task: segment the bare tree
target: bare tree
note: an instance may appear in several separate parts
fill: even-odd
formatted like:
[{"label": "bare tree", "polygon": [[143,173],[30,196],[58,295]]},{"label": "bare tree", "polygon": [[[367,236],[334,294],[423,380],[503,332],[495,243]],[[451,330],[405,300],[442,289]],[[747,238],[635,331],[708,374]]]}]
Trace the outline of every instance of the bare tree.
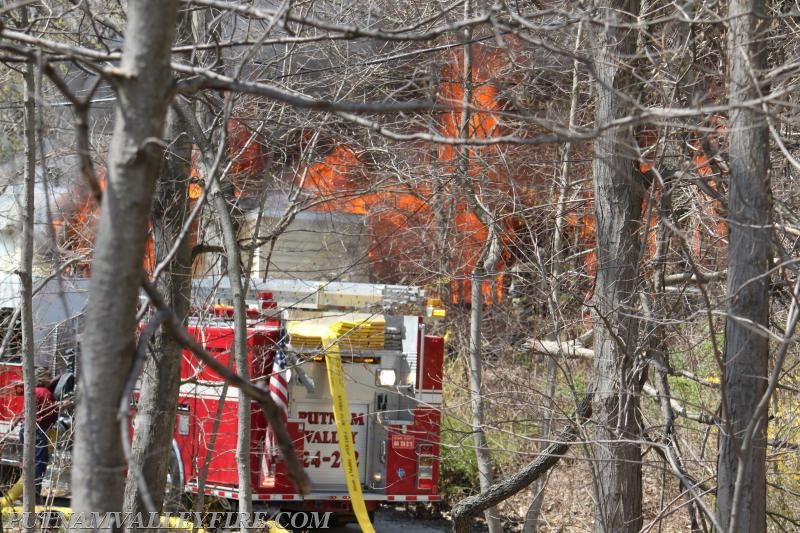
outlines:
[{"label": "bare tree", "polygon": [[[230,281],[232,298],[234,305],[234,342],[232,352],[235,356],[237,373],[243,380],[249,380],[245,291],[237,235],[228,199],[224,196],[218,182],[213,182],[211,195],[213,203],[221,224],[227,261],[227,276]],[[251,462],[251,412],[249,398],[240,398],[237,411],[237,445],[236,452],[238,472],[239,496],[239,509],[245,513],[252,513]],[[247,526],[243,524],[243,533],[247,531]]]},{"label": "bare tree", "polygon": [[[645,186],[636,164],[636,142],[630,128],[609,128],[600,132],[594,142],[593,178],[595,197],[597,272],[594,293],[594,419],[597,424],[592,466],[596,501],[595,531],[639,532],[642,522],[642,483],[641,448],[639,442],[639,400],[641,367],[637,359],[638,332],[637,291],[639,281],[641,208]],[[596,26],[593,35],[598,45],[593,63],[597,81],[596,122],[604,128],[614,121],[631,113],[630,97],[635,94],[635,78],[627,61],[634,53],[637,34],[626,25],[639,14],[638,0],[609,0],[596,5],[603,24]]]},{"label": "bare tree", "polygon": [[[183,4],[197,17],[197,34],[173,47],[176,80],[167,88],[169,23],[154,16],[173,4],[130,2],[131,28],[120,31],[121,8],[96,1],[47,2],[48,14],[21,25],[17,9],[0,12],[0,51],[8,61],[57,71],[69,86],[71,64],[95,73],[118,89],[120,108],[94,273],[96,279],[84,347],[75,473],[77,509],[98,511],[123,477],[114,408],[133,350],[134,314],[144,235],[161,144],[170,150],[160,185],[173,199],[157,201],[152,220],[157,255],[175,251],[175,272],[187,273],[186,249],[167,243],[177,235],[159,225],[161,215],[184,212],[187,149],[179,132],[191,130],[202,156],[199,171],[206,179],[204,195],[225,220],[235,206],[250,210],[245,225],[267,203],[252,192],[263,186],[273,198],[290,196],[284,218],[267,235],[258,223],[247,245],[234,218],[219,235],[197,247],[226,257],[240,317],[249,268],[234,271],[264,243],[271,249],[293,214],[306,208],[358,213],[373,232],[369,250],[353,261],[380,261],[371,274],[383,281],[435,285],[456,320],[431,327],[453,333],[454,367],[469,359],[472,372],[450,372],[447,392],[457,399],[442,416],[458,420],[464,454],[478,450],[479,469],[468,471],[467,491],[482,491],[455,507],[456,528],[465,531],[471,517],[496,505],[499,513],[519,516],[533,495],[521,494],[532,481],[594,475],[595,514],[571,507],[598,531],[628,531],[675,525],[761,531],[769,517],[790,528],[798,488],[792,478],[797,449],[795,348],[790,307],[799,233],[796,143],[797,31],[787,7],[740,0],[727,3],[674,5],[661,0],[603,0],[588,13],[578,4],[375,2],[365,18],[357,6],[339,2],[290,3],[188,0]],[[176,284],[158,310],[170,313],[174,342],[164,336],[145,372],[124,509],[145,509],[138,492],[144,485],[159,508],[166,454],[172,425],[180,346],[192,342],[179,327],[186,305]],[[540,277],[529,283],[534,311],[522,319],[506,301],[483,300],[482,287],[490,275],[496,284],[514,259],[534,265]],[[258,140],[271,171],[227,172],[238,147],[218,143],[230,118]],[[160,124],[167,101],[188,101],[203,126],[184,124],[162,138]],[[243,400],[239,457],[242,498],[246,502],[251,458]],[[530,506],[531,514],[553,519],[550,504],[569,483],[558,483]],[[791,361],[766,378],[768,336],[781,342],[775,357]],[[723,387],[718,371],[720,308],[727,308]],[[469,93],[497,89],[489,111]],[[91,96],[76,113],[86,130],[99,131],[102,125],[85,121]],[[474,125],[487,113],[500,124],[491,135]],[[63,19],[82,31],[38,32]],[[553,431],[559,414],[579,413],[560,434]],[[228,370],[227,378],[255,395],[262,392]],[[236,200],[228,189],[249,180],[249,192]],[[765,26],[778,46],[765,61]],[[568,451],[570,441],[585,438],[585,456]],[[233,112],[222,112],[220,91],[237,104]],[[340,276],[326,265],[312,265],[307,271]],[[716,517],[710,494],[719,472]],[[595,76],[596,101],[590,97],[586,76]],[[587,383],[593,401],[577,407]],[[116,45],[128,35],[122,66]],[[576,47],[580,24],[591,37]],[[463,87],[463,93],[448,99],[447,86]],[[642,493],[642,476],[659,494]],[[464,290],[472,273],[472,308]],[[640,170],[644,160],[655,169],[646,177]],[[102,486],[102,493],[86,486],[88,477]],[[770,253],[783,261],[772,273]],[[591,318],[594,350],[585,332]],[[239,335],[236,355],[247,355]],[[513,453],[489,448],[497,441]],[[480,69],[496,61],[490,76]],[[770,204],[771,178],[777,210]],[[579,459],[558,463],[569,452]],[[776,170],[767,176],[768,156]],[[643,142],[647,128],[656,139]]]},{"label": "bare tree", "polygon": [[[176,497],[183,493],[182,480],[175,477],[178,472],[172,471],[173,461],[182,461],[173,453],[172,446],[179,392],[183,347],[168,331],[161,330],[156,337],[153,348],[144,366],[126,484],[124,508],[127,513],[148,511],[139,492],[145,487],[156,510],[160,510],[163,503],[175,504]],[[192,155],[191,137],[181,115],[173,106],[168,113],[164,140],[169,143],[156,187],[156,195],[152,215],[152,238],[154,275],[157,286],[177,316],[182,320],[188,315],[191,295],[192,253],[190,240],[184,229],[189,209],[189,180]],[[181,16],[176,37],[177,42],[191,41],[190,17],[185,13]],[[164,502],[167,473],[172,476],[172,486],[167,488],[171,502]]]},{"label": "bare tree", "polygon": [[[167,474],[173,455],[171,446],[177,408],[183,348],[168,332],[162,331],[156,339],[155,345],[144,366],[125,492],[125,510],[132,513],[146,511],[138,493],[141,485],[138,479],[140,475],[156,509],[161,509]],[[170,144],[159,178],[153,215],[153,233],[154,261],[158,264],[167,259],[168,265],[163,274],[157,281],[159,288],[178,317],[184,318],[188,314],[191,291],[191,248],[188,238],[180,236],[188,208],[188,183],[192,144],[177,113],[170,111],[164,136]],[[183,487],[175,486],[170,490],[182,492]],[[173,258],[168,257],[174,247],[175,251]]]},{"label": "bare tree", "polygon": [[144,275],[143,262],[152,197],[161,159],[161,137],[170,95],[170,58],[177,8],[177,1],[138,0],[128,4],[126,36],[121,62],[114,79],[118,100],[113,137],[109,156],[107,185],[103,195],[100,225],[97,237],[83,345],[83,359],[80,371],[80,396],[77,410],[78,424],[75,441],[73,477],[73,507],[78,512],[121,511],[123,501],[124,475],[126,466],[117,419],[117,408],[128,368],[133,360],[137,302]]},{"label": "bare tree", "polygon": [[[36,455],[35,450],[39,443],[39,431],[37,425],[37,407],[35,367],[35,348],[33,336],[33,279],[34,225],[34,195],[36,175],[36,86],[35,65],[29,61],[24,74],[25,88],[25,170],[24,176],[20,265],[18,273],[21,280],[20,307],[22,326],[23,374],[25,395],[24,404],[24,442],[22,475],[24,479],[23,492],[23,505],[26,512],[33,512],[35,504],[35,485]],[[21,11],[21,21],[28,21],[27,6],[22,6]],[[24,523],[25,530],[34,528],[31,524]]]},{"label": "bare tree", "polygon": [[769,345],[765,329],[769,327],[769,272],[772,253],[771,192],[768,164],[769,135],[766,118],[761,109],[747,107],[745,102],[761,97],[765,88],[761,81],[761,74],[766,66],[767,5],[761,0],[731,0],[729,7],[729,31],[728,40],[730,123],[730,187],[728,195],[729,222],[728,311],[725,327],[723,401],[723,417],[725,422],[720,431],[717,502],[720,523],[725,530],[759,532],[766,531],[766,448],[767,404],[761,400],[767,389]]},{"label": "bare tree", "polygon": [[[486,492],[493,483],[492,465],[485,430],[485,411],[482,387],[482,357],[483,290],[485,274],[493,272],[499,262],[501,252],[499,243],[498,224],[493,213],[483,204],[476,193],[471,170],[471,147],[463,146],[459,148],[458,161],[458,171],[464,186],[470,207],[479,219],[487,228],[488,234],[472,273],[470,323],[469,364],[469,374],[470,398],[472,409],[472,427],[481,491]],[[463,98],[461,105],[460,137],[467,140],[476,134],[471,113],[473,102],[473,59],[471,51],[472,31],[467,27],[464,31],[463,62]],[[490,533],[502,533],[502,526],[496,508],[492,507],[485,510],[485,516]],[[465,19],[470,18],[472,2],[467,0],[464,15]],[[485,169],[478,169],[477,173],[482,176]]]}]

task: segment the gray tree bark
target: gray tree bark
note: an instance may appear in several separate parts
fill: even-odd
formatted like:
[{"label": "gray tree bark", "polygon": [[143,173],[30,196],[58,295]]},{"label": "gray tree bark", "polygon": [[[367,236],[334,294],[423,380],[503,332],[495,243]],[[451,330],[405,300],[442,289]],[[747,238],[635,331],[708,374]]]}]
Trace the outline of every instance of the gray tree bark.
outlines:
[{"label": "gray tree bark", "polygon": [[[491,458],[485,431],[485,420],[484,399],[482,395],[482,341],[483,297],[482,289],[485,274],[494,271],[500,256],[500,246],[497,225],[493,215],[479,200],[471,181],[474,177],[470,175],[470,148],[465,145],[460,147],[458,154],[458,173],[462,181],[471,210],[488,229],[488,235],[472,273],[469,358],[469,384],[472,413],[471,420],[480,488],[483,494],[489,489],[493,481]],[[463,93],[460,130],[459,134],[462,139],[469,139],[473,134],[471,127],[471,111],[473,95],[473,59],[471,51],[472,33],[469,27],[463,31]],[[486,509],[484,515],[490,533],[502,533],[502,524],[496,508],[493,506]],[[472,2],[468,0],[464,6],[464,16],[467,20],[471,16]]]},{"label": "gray tree bark", "polygon": [[[469,382],[472,411],[471,419],[481,493],[485,493],[492,486],[493,478],[490,455],[484,427],[485,422],[484,403],[481,390],[482,384],[482,352],[481,329],[483,314],[483,296],[482,289],[484,278],[484,272],[481,265],[477,265],[473,271],[471,293],[470,337],[469,358]],[[497,533],[502,532],[502,526],[495,506],[485,508],[485,516],[490,533]]]},{"label": "gray tree bark", "polygon": [[[33,290],[34,202],[36,155],[36,128],[35,124],[36,102],[36,82],[33,63],[28,62],[24,73],[25,89],[25,169],[21,217],[20,263],[18,273],[21,282],[20,295],[20,308],[22,328],[22,346],[24,397],[24,436],[22,469],[23,483],[23,508],[26,513],[33,513],[35,504],[35,479],[36,407],[35,348],[33,340],[33,321],[32,302]],[[28,7],[21,7],[21,19],[25,25],[28,19],[27,13]],[[33,526],[26,519],[23,524],[26,530],[32,530]]]},{"label": "gray tree bark", "polygon": [[[593,404],[594,419],[597,425],[593,469],[596,501],[595,532],[638,532],[642,524],[642,489],[639,435],[639,380],[635,363],[638,329],[636,310],[640,255],[641,209],[645,188],[636,164],[636,143],[631,129],[604,129],[595,140],[593,166],[595,201],[597,268],[594,301],[595,394]],[[639,7],[636,0],[602,0],[597,3],[598,17],[605,24],[596,26],[594,39],[597,46],[594,63],[597,80],[596,126],[602,127],[629,113],[632,107],[626,102],[635,92],[631,66],[623,62],[635,52],[636,34],[624,25],[635,21]]]},{"label": "gray tree bark", "polygon": [[[767,336],[754,330],[755,326],[769,327],[769,271],[772,241],[770,180],[768,174],[768,128],[765,116],[759,109],[739,106],[744,102],[760,96],[763,88],[756,85],[766,65],[766,49],[764,35],[766,28],[766,4],[761,0],[732,0],[729,6],[729,27],[728,40],[730,115],[730,186],[728,198],[729,220],[728,316],[725,328],[724,359],[724,424],[720,432],[717,501],[719,521],[725,531],[766,531],[766,403],[759,403],[767,388],[769,347]],[[752,437],[746,438],[745,429],[752,420],[757,420]]]},{"label": "gray tree bark", "polygon": [[144,274],[143,262],[152,196],[161,161],[160,139],[170,97],[170,50],[176,22],[177,0],[133,0],[128,3],[128,16],[121,62],[116,80],[117,103],[114,129],[108,161],[108,176],[102,202],[100,220],[96,241],[79,379],[79,396],[72,477],[74,512],[117,512],[122,510],[126,466],[117,419],[117,410],[123,385],[133,357],[137,301]]},{"label": "gray tree bark", "polygon": [[[222,228],[224,246],[227,259],[227,275],[229,279],[234,307],[234,339],[232,353],[235,358],[237,374],[244,380],[249,380],[245,295],[240,260],[241,256],[236,235],[236,231],[230,211],[231,207],[220,189],[219,184],[215,181],[212,186],[212,201]],[[251,457],[251,403],[249,398],[241,394],[238,405],[237,414],[238,423],[236,457],[238,470],[239,512],[252,514]],[[246,533],[249,527],[242,521],[242,532]]]},{"label": "gray tree bark", "polygon": [[[161,509],[164,497],[167,471],[171,457],[171,444],[174,430],[179,390],[182,347],[167,331],[163,330],[156,338],[156,349],[145,363],[125,491],[124,510],[133,513],[146,511],[138,492],[135,470],[140,470],[156,509]],[[188,184],[192,146],[190,138],[185,132],[177,113],[169,112],[165,137],[172,141],[160,175],[153,212],[153,238],[156,263],[160,263],[176,243],[184,223],[188,207]],[[191,247],[188,239],[182,239],[170,264],[156,283],[178,317],[184,319],[188,312],[191,293]]]},{"label": "gray tree bark", "polygon": [[[172,456],[171,446],[174,430],[180,384],[180,371],[182,359],[182,345],[163,328],[155,338],[155,350],[152,358],[148,358],[144,366],[135,429],[129,460],[129,466],[125,489],[124,510],[131,513],[147,511],[139,493],[136,472],[140,472],[147,488],[152,502],[159,511],[164,505],[166,478]],[[171,109],[167,116],[165,139],[170,143],[156,187],[156,194],[152,217],[154,256],[155,263],[160,264],[168,257],[172,248],[176,247],[174,254],[159,278],[155,280],[157,287],[178,317],[183,321],[188,313],[191,295],[191,244],[186,237],[178,242],[189,209],[188,194],[188,183],[191,166],[192,143],[179,114]],[[176,41],[191,42],[190,19],[184,14],[177,29]]]}]

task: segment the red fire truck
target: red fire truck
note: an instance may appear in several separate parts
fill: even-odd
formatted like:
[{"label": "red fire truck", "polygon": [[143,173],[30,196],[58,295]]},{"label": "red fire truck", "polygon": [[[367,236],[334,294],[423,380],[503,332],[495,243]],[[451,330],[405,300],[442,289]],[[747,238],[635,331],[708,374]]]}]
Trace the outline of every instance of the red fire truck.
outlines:
[{"label": "red fire truck", "polygon": [[[438,470],[440,411],[442,396],[443,338],[426,335],[426,324],[421,316],[392,314],[392,309],[419,307],[423,291],[413,287],[355,283],[313,283],[294,280],[270,280],[253,288],[259,299],[251,302],[247,337],[250,379],[266,385],[279,374],[286,387],[286,425],[313,485],[311,494],[299,495],[286,476],[285,465],[271,443],[267,423],[254,403],[251,421],[251,481],[254,503],[289,510],[351,512],[334,419],[324,351],[320,343],[299,333],[308,328],[348,324],[339,343],[360,480],[368,511],[374,510],[380,502],[438,501]],[[186,350],[183,359],[180,394],[173,446],[175,458],[171,481],[196,494],[207,458],[210,464],[204,482],[204,493],[235,502],[239,495],[236,458],[238,389],[225,386],[224,380]],[[222,304],[196,311],[189,321],[189,331],[224,364],[229,365],[233,334],[232,310]],[[10,392],[19,378],[19,363],[0,365],[0,385],[6,393],[0,399],[0,431],[10,427],[10,420],[22,412],[21,396]],[[69,446],[56,452],[43,488],[63,493]],[[196,285],[194,298],[226,302],[226,288],[202,283]],[[18,464],[15,429],[2,436],[4,463]]]}]

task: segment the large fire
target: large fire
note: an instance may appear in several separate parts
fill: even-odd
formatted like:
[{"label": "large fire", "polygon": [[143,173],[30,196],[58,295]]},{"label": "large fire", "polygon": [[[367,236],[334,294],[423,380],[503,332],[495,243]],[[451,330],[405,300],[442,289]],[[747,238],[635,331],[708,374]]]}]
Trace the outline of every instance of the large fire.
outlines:
[{"label": "large fire", "polygon": [[308,166],[305,188],[317,198],[325,200],[317,209],[356,214],[368,214],[370,201],[370,194],[364,191],[364,181],[361,176],[362,166],[355,152],[349,147],[345,145],[338,145],[321,161]]},{"label": "large fire", "polygon": [[[367,216],[372,236],[369,255],[373,275],[380,280],[398,281],[410,274],[427,275],[441,281],[443,275],[450,280],[448,289],[453,303],[466,303],[470,301],[471,276],[490,233],[472,209],[465,195],[463,179],[483,183],[474,187],[481,200],[500,222],[504,249],[497,271],[503,271],[503,261],[509,257],[507,245],[514,239],[515,219],[510,213],[512,209],[499,200],[511,187],[519,187],[521,178],[499,170],[507,168],[495,163],[501,159],[505,146],[459,148],[453,144],[437,144],[433,162],[428,155],[417,162],[423,167],[436,169],[437,175],[419,175],[413,184],[374,191],[369,189],[368,172],[353,147],[342,144],[334,147],[322,160],[308,166],[306,188],[316,196],[327,200],[317,208]],[[499,114],[503,107],[494,79],[504,60],[500,52],[474,45],[472,52],[475,59],[471,75],[473,85],[466,134],[469,138],[484,139],[502,135],[503,129]],[[461,126],[464,101],[463,58],[456,52],[442,69],[439,100],[453,110],[440,113],[437,119],[438,133],[457,139],[463,135]],[[451,223],[455,235],[451,239],[452,247],[446,250],[435,250],[438,228],[434,227],[437,212],[442,201],[453,202]],[[504,289],[502,274],[494,274],[483,283],[482,291],[487,302],[503,299]],[[431,259],[436,252],[449,254],[445,267],[448,272],[431,275]],[[441,177],[462,172],[466,166],[466,176],[452,180],[452,184],[443,186]],[[443,200],[434,193],[442,189],[453,199]],[[418,153],[429,154],[428,150],[420,145]]]},{"label": "large fire", "polygon": [[[76,186],[70,192],[59,195],[55,206],[57,215],[52,218],[52,224],[60,256],[76,260],[66,272],[72,276],[88,277],[91,273],[91,263],[93,259],[94,243],[100,216],[100,207],[88,186],[82,183]],[[155,269],[155,253],[152,238],[152,234],[148,233],[145,255],[143,262],[146,271],[151,272]],[[105,192],[105,170],[101,167],[98,171],[98,182],[101,192]]]},{"label": "large fire", "polygon": [[[538,230],[519,211],[546,202],[553,205],[552,189],[547,193],[545,170],[536,175],[508,163],[512,148],[501,144],[463,147],[453,143],[405,145],[409,153],[405,161],[417,169],[413,179],[393,180],[391,176],[378,174],[353,142],[335,144],[321,159],[294,170],[306,176],[304,187],[316,210],[365,216],[372,237],[368,255],[372,277],[381,281],[426,283],[439,289],[452,303],[470,303],[471,278],[490,235],[467,194],[468,187],[497,223],[503,246],[500,261],[481,287],[486,303],[504,299],[503,271],[507,269],[517,250],[525,249]],[[439,73],[438,102],[450,108],[434,117],[435,130],[440,135],[452,138],[490,139],[507,133],[503,120],[505,106],[500,89],[501,72],[508,62],[504,52],[481,45],[473,45],[468,122],[464,128],[464,59],[460,50],[452,53]],[[228,124],[230,165],[228,174],[236,195],[245,197],[261,190],[271,157],[247,123],[234,119]],[[98,208],[86,190],[64,199],[61,218],[54,221],[61,247],[77,255],[91,255]],[[581,255],[584,273],[592,280],[596,274],[595,225],[590,188],[582,184],[564,221],[566,235],[585,250]],[[638,169],[645,174],[654,169],[658,130],[644,126],[636,133],[642,155]],[[696,174],[707,179],[710,189],[718,189],[709,155],[699,141],[694,141]],[[655,253],[658,209],[653,209],[645,225],[650,231],[643,237],[651,255]],[[203,194],[203,180],[194,164],[187,195],[194,202]],[[725,141],[725,123],[721,117],[711,117],[716,133],[705,137],[717,146]],[[721,218],[712,213],[711,233],[723,238],[727,230]],[[154,246],[149,240],[144,264],[150,272],[154,267]],[[706,195],[703,199],[712,211],[718,212],[718,200]],[[701,234],[699,226],[693,234],[693,246],[699,254]],[[89,260],[77,267],[84,275],[89,273]],[[659,192],[656,187],[653,198],[657,206]],[[452,233],[443,233],[442,222]],[[308,143],[308,134],[300,141]]]}]

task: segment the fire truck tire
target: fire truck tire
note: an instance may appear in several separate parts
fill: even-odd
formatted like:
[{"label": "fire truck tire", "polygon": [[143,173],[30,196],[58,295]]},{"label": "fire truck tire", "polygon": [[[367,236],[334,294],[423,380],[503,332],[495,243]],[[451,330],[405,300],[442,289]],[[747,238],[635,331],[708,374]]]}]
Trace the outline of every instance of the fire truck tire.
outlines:
[{"label": "fire truck tire", "polygon": [[74,392],[75,378],[73,374],[68,371],[60,376],[56,382],[52,392],[55,400],[60,401],[64,400]]}]

